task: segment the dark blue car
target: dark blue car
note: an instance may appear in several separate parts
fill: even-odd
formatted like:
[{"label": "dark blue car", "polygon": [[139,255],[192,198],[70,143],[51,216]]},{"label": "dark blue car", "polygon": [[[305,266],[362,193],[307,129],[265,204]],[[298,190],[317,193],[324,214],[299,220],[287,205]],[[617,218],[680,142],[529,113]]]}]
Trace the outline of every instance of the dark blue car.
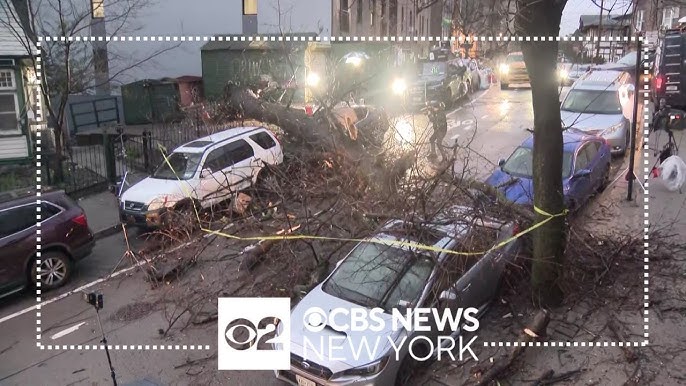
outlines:
[{"label": "dark blue car", "polygon": [[[572,211],[577,209],[584,205],[592,195],[605,189],[609,182],[610,164],[611,158],[610,147],[603,138],[575,132],[565,131],[563,135],[563,164],[562,173],[565,205]],[[496,188],[509,200],[517,204],[528,205],[533,205],[533,136],[523,142],[512,154],[507,160],[500,160],[499,166],[486,181],[487,184]]]}]

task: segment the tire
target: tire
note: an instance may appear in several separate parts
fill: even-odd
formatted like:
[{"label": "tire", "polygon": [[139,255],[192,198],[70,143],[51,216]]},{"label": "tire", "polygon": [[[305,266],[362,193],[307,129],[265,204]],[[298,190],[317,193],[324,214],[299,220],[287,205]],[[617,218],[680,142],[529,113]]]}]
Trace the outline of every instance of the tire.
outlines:
[{"label": "tire", "polygon": [[621,156],[625,156],[631,144],[630,141],[630,130],[627,130],[625,137],[625,146],[622,152],[621,151]]},{"label": "tire", "polygon": [[[73,266],[71,259],[64,253],[60,251],[48,251],[41,254],[41,282],[40,289],[47,290],[58,288],[67,283],[71,275]],[[30,266],[30,282],[36,287],[37,278],[36,257]]]},{"label": "tire", "polygon": [[509,89],[509,84],[505,83],[503,83],[501,82],[500,86],[501,90],[505,90]]}]

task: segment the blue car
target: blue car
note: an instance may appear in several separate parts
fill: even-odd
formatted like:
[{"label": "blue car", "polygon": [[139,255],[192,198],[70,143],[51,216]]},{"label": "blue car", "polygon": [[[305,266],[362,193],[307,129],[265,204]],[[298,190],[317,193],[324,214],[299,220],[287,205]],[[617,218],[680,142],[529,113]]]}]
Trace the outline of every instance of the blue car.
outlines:
[{"label": "blue car", "polygon": [[[583,206],[592,195],[605,189],[609,182],[611,155],[611,148],[602,137],[587,135],[578,132],[564,131],[563,136],[563,162],[562,173],[565,205],[572,211],[576,210]],[[512,154],[507,160],[501,159],[498,167],[486,181],[487,184],[496,188],[509,200],[515,203],[525,205],[533,205],[533,136],[523,142]]]}]

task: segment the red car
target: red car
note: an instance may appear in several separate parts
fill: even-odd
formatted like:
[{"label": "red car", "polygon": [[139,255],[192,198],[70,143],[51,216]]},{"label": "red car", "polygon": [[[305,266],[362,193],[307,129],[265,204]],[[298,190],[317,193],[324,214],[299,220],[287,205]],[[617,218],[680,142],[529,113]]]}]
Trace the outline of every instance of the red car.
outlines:
[{"label": "red car", "polygon": [[[85,213],[78,205],[62,191],[54,191],[41,194],[41,266],[40,273],[42,289],[49,290],[63,285],[69,280],[75,263],[90,254],[94,245],[94,237],[88,225]],[[0,298],[36,284],[37,198],[35,194],[25,196],[0,202],[0,278]]]}]

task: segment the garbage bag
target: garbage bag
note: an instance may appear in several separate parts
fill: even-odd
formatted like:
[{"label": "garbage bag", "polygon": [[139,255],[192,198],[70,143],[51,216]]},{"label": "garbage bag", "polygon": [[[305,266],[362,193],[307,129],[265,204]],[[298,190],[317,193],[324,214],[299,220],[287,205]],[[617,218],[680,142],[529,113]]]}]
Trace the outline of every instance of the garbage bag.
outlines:
[{"label": "garbage bag", "polygon": [[686,164],[679,156],[673,155],[663,161],[660,165],[659,170],[665,185],[668,190],[673,192],[676,191],[680,191],[686,181]]}]

